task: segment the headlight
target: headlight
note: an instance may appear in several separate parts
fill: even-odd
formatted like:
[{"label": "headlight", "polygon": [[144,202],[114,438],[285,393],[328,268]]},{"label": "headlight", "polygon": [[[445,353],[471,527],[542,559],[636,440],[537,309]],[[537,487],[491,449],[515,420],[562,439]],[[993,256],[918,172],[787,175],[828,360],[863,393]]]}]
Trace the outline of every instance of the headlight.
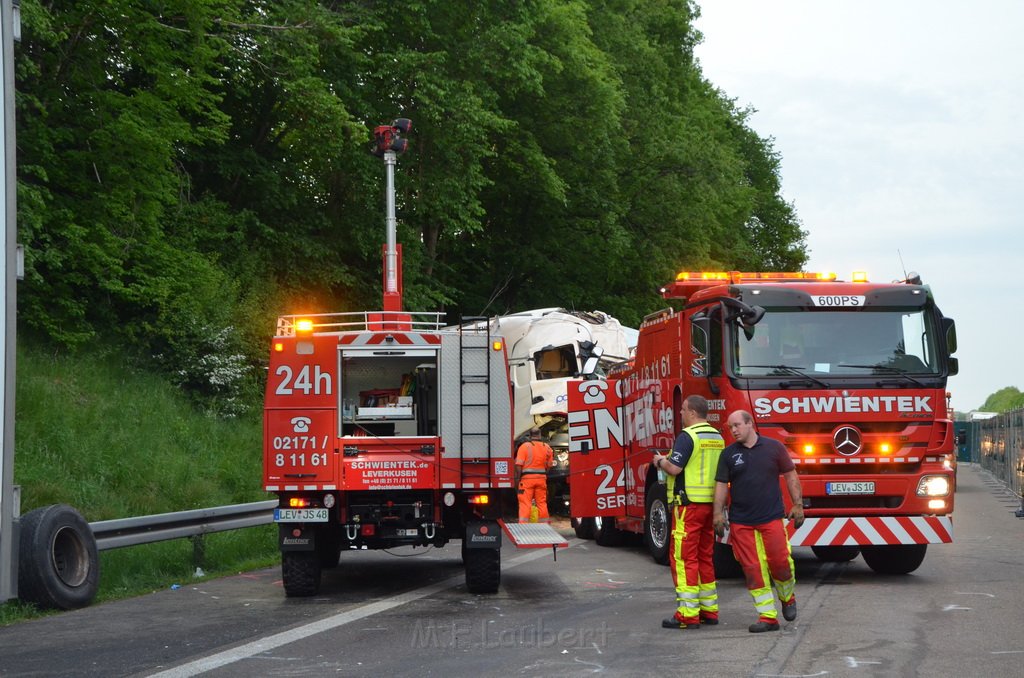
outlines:
[{"label": "headlight", "polygon": [[935,475],[931,476],[924,476],[920,481],[916,492],[918,496],[945,496],[949,495],[950,485],[948,477],[944,475]]}]

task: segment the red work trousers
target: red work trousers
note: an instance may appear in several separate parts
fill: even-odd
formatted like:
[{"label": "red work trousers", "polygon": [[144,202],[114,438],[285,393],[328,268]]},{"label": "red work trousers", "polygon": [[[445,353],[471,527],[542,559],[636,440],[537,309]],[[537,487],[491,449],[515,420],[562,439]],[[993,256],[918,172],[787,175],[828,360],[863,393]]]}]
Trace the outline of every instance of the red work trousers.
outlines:
[{"label": "red work trousers", "polygon": [[735,554],[743,569],[747,586],[761,621],[777,623],[777,612],[772,591],[773,584],[781,602],[786,603],[794,598],[795,582],[793,560],[784,521],[780,519],[763,524],[755,525],[730,524],[730,538]]},{"label": "red work trousers", "polygon": [[677,595],[677,616],[687,623],[697,623],[699,615],[717,617],[718,611],[716,577],[713,562],[715,538],[713,527],[713,507],[711,503],[691,503],[685,506],[674,505],[673,510],[674,517],[671,537],[670,566]]}]

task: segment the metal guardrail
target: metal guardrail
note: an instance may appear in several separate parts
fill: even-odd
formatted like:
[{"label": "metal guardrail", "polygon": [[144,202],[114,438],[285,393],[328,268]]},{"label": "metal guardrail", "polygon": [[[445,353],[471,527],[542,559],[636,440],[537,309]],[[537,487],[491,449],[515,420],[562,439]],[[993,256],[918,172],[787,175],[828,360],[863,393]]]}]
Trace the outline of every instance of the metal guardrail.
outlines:
[{"label": "metal guardrail", "polygon": [[278,506],[278,499],[234,505],[95,522],[90,524],[99,551],[168,540],[256,526],[273,522],[273,509]]}]

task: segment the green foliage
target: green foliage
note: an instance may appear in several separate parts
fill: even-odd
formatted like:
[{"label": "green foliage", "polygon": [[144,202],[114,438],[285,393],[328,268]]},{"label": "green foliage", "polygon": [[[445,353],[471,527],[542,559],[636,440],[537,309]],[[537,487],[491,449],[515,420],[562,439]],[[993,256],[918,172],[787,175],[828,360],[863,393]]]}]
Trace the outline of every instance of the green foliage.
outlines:
[{"label": "green foliage", "polygon": [[78,508],[89,521],[101,520],[255,501],[266,498],[260,487],[259,458],[261,427],[258,414],[227,421],[198,414],[181,392],[159,377],[122,366],[119,355],[44,353],[37,350],[20,350],[18,360],[15,478],[22,487],[22,511],[62,501]]},{"label": "green foliage", "polygon": [[487,2],[420,0],[395,9],[389,2],[327,3],[314,1],[182,0],[159,4],[112,0],[46,4],[23,1],[23,39],[17,54],[19,141],[19,238],[26,246],[26,278],[19,291],[22,322],[61,346],[77,346],[101,336],[166,373],[222,414],[236,414],[265,360],[266,342],[276,314],[374,309],[380,302],[380,250],[383,237],[383,164],[367,152],[372,128],[401,115],[414,120],[410,151],[400,159],[396,179],[406,307],[478,315],[543,306],[601,308],[632,324],[663,303],[653,291],[680,270],[705,267],[798,269],[806,260],[804,236],[792,206],[780,198],[778,153],[746,125],[747,114],[704,78],[692,54],[700,39],[693,0],[495,0]]},{"label": "green foliage", "polygon": [[1024,393],[1015,387],[1009,386],[998,390],[990,395],[979,409],[986,412],[1004,412],[1024,407]]}]

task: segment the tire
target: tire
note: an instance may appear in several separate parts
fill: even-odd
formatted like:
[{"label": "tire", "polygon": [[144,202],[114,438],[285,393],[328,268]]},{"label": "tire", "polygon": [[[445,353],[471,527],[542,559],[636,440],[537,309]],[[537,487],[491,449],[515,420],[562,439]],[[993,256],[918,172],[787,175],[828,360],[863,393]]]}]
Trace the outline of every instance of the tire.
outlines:
[{"label": "tire", "polygon": [[282,579],[285,592],[287,597],[305,597],[312,596],[318,593],[321,579],[321,556],[314,551],[284,551],[282,555]]},{"label": "tire", "polygon": [[501,566],[499,549],[482,548],[472,549],[466,548],[465,553],[465,576],[467,589],[470,593],[487,594],[496,593],[500,584]]},{"label": "tire", "polygon": [[716,575],[716,579],[734,579],[743,577],[743,571],[741,566],[735,557],[731,545],[722,543],[716,541],[713,554],[713,563]]},{"label": "tire", "polygon": [[875,572],[880,574],[903,575],[912,572],[918,568],[924,560],[927,549],[927,544],[915,544],[911,545],[899,545],[867,546],[861,547],[861,553],[868,566]]},{"label": "tire", "polygon": [[607,517],[603,518],[599,517],[594,517],[595,530],[595,540],[598,545],[610,547],[622,545],[624,534],[616,527],[614,518]]},{"label": "tire", "polygon": [[341,536],[340,529],[325,530],[319,530],[316,534],[316,551],[320,560],[321,570],[327,570],[338,567],[341,553]]},{"label": "tire", "polygon": [[811,546],[812,551],[818,560],[825,562],[847,562],[853,560],[860,552],[860,547],[856,546]]},{"label": "tire", "polygon": [[58,504],[35,509],[20,518],[19,564],[18,575],[19,598],[43,608],[68,610],[88,606],[95,597],[99,583],[99,563],[95,538],[87,522],[72,506]]},{"label": "tire", "polygon": [[589,540],[594,540],[596,532],[595,523],[593,518],[573,518],[572,522],[576,537],[580,539]]},{"label": "tire", "polygon": [[666,565],[669,561],[669,553],[671,546],[671,510],[667,502],[666,487],[660,484],[655,484],[649,489],[646,498],[644,542],[654,561],[659,564]]}]

